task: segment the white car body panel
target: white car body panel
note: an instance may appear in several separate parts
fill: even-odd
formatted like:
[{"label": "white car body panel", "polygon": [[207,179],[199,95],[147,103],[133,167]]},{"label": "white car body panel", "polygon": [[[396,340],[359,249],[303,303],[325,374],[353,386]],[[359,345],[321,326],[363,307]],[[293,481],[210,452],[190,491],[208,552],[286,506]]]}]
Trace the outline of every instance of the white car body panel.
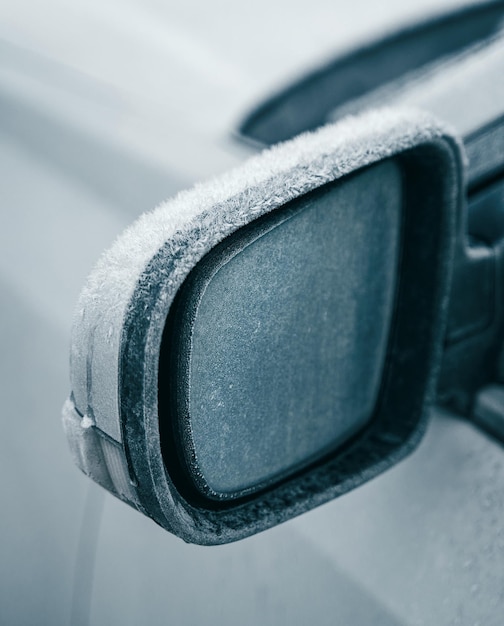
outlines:
[{"label": "white car body panel", "polygon": [[2,430],[0,460],[0,624],[18,624],[333,624],[372,625],[470,624],[501,625],[504,606],[504,458],[501,446],[467,423],[438,409],[419,451],[393,469],[358,490],[286,524],[236,544],[209,549],[186,545],[88,481],[72,464],[59,419],[60,407],[68,392],[68,342],[73,308],[81,285],[99,254],[136,215],[196,180],[221,172],[246,157],[249,149],[232,142],[230,134],[243,113],[267,93],[326,58],[424,16],[461,4],[454,1],[401,3],[397,1],[337,3],[326,1],[237,4],[228,0],[172,4],[156,2],[71,3],[27,0],[4,2],[0,8],[0,166],[1,176],[0,279],[2,287],[1,368]]}]

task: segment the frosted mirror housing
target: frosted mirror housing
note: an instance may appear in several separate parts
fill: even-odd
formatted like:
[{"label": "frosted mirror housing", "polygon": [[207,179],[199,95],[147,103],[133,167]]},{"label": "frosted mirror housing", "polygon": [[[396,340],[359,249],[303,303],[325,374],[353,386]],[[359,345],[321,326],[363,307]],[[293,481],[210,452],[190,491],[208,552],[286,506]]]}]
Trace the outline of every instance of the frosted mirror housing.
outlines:
[{"label": "frosted mirror housing", "polygon": [[184,540],[204,544],[226,543],[266,529],[360,485],[404,457],[420,439],[435,381],[444,330],[454,243],[460,226],[461,162],[459,143],[436,121],[423,113],[386,110],[347,120],[288,142],[256,157],[237,170],[175,198],[133,224],[102,257],[81,293],[72,336],[71,395],[64,408],[64,425],[77,465],[91,478]]}]

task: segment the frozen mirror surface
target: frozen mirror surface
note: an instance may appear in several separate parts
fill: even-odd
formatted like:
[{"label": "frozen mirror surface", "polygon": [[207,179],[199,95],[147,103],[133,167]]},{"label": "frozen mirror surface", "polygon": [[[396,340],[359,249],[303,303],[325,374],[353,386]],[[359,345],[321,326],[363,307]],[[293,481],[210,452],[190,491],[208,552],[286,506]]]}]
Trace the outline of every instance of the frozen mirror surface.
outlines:
[{"label": "frozen mirror surface", "polygon": [[378,396],[393,309],[399,242],[401,207],[401,180],[398,165],[386,162],[300,198],[215,251],[197,268],[195,276],[188,281],[178,370],[179,416],[187,464],[198,487],[211,497],[230,498],[257,489],[329,453],[349,439],[370,419]]}]

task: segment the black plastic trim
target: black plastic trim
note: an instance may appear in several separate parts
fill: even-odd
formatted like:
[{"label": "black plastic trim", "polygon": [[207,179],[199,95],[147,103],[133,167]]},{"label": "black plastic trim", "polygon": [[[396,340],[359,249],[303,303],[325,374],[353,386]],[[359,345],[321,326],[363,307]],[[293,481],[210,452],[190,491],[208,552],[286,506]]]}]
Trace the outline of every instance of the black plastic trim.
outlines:
[{"label": "black plastic trim", "polygon": [[328,121],[328,114],[342,104],[359,97],[411,71],[416,70],[445,56],[456,54],[496,33],[504,18],[504,2],[492,1],[466,7],[407,28],[336,59],[315,70],[262,103],[243,120],[238,129],[238,137],[257,146],[271,145],[289,139],[302,132],[315,129]]}]

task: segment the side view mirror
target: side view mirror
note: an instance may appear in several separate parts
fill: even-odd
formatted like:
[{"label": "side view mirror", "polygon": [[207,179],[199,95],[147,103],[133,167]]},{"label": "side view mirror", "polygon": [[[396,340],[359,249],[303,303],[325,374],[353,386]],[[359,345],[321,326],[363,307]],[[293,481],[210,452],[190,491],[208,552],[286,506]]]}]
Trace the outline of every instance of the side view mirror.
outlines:
[{"label": "side view mirror", "polygon": [[81,294],[73,330],[71,364],[71,395],[64,408],[64,424],[77,465],[95,481],[188,542],[218,544],[237,540],[286,520],[354,488],[396,463],[415,447],[423,431],[441,357],[455,245],[461,227],[463,172],[461,149],[456,139],[438,122],[424,113],[382,109],[306,134],[257,156],[235,171],[183,194],[138,219],[100,260]]}]

